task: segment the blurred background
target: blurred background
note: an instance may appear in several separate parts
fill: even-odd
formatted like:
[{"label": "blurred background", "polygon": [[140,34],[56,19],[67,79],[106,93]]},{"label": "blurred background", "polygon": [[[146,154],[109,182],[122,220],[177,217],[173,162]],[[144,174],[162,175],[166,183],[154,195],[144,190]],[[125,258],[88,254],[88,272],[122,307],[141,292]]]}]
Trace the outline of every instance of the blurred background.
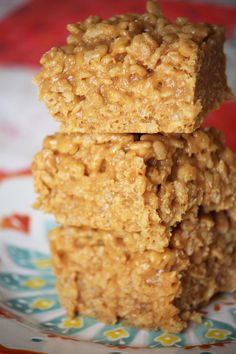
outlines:
[{"label": "blurred background", "polygon": [[[53,46],[64,44],[67,35],[66,24],[76,22],[92,14],[101,16],[105,18],[117,13],[130,12],[144,12],[146,0],[29,0],[0,0],[0,179],[8,174],[23,173],[28,173],[33,154],[39,150],[44,136],[57,130],[58,126],[48,114],[44,104],[37,101],[37,90],[32,83],[32,78],[39,68],[39,61],[42,54]],[[194,22],[200,22],[220,23],[226,25],[227,35],[227,41],[225,47],[227,55],[227,71],[230,84],[236,94],[236,0],[160,0],[160,4],[167,17],[174,19],[178,16],[187,16]],[[223,105],[220,110],[209,115],[206,125],[213,125],[224,131],[228,145],[236,152],[236,99]]]}]

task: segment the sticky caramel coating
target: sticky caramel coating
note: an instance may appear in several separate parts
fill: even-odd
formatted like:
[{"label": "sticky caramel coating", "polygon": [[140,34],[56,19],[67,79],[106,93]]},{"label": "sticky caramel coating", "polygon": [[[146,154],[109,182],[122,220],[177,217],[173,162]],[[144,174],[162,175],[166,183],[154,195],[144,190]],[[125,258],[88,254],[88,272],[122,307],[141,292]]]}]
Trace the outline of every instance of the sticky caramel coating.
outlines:
[{"label": "sticky caramel coating", "polygon": [[148,1],[146,14],[127,14],[114,16],[106,21],[97,16],[91,16],[83,22],[68,25],[69,35],[66,46],[51,49],[41,59],[42,69],[34,80],[39,88],[39,96],[46,104],[52,116],[61,123],[61,130],[65,132],[96,133],[189,133],[198,128],[208,112],[218,107],[226,99],[232,96],[227,84],[225,73],[225,57],[223,52],[224,30],[221,26],[205,24],[192,24],[185,18],[178,17],[173,24],[164,17],[155,3]]},{"label": "sticky caramel coating", "polygon": [[57,286],[60,299],[69,316],[73,317],[78,313],[95,317],[99,320],[108,323],[114,323],[118,320],[137,327],[152,329],[160,328],[166,331],[179,332],[185,328],[189,319],[200,320],[200,315],[195,312],[202,304],[206,305],[213,295],[221,291],[232,291],[236,289],[236,232],[235,223],[228,212],[201,214],[198,218],[180,223],[173,234],[171,247],[166,249],[162,252],[146,250],[142,252],[137,251],[135,244],[130,244],[130,234],[120,237],[119,233],[72,227],[62,227],[54,229],[49,236],[53,260],[54,270],[57,277]]},{"label": "sticky caramel coating", "polygon": [[168,245],[173,228],[184,219],[196,216],[201,209],[205,212],[226,210],[232,208],[235,203],[236,195],[236,158],[230,150],[224,147],[222,135],[214,129],[206,130],[200,129],[191,134],[118,135],[56,134],[45,139],[42,151],[36,155],[32,167],[34,177],[35,189],[38,195],[35,207],[55,215],[58,223],[63,225],[95,228],[110,231],[131,232],[140,249],[162,249]]}]

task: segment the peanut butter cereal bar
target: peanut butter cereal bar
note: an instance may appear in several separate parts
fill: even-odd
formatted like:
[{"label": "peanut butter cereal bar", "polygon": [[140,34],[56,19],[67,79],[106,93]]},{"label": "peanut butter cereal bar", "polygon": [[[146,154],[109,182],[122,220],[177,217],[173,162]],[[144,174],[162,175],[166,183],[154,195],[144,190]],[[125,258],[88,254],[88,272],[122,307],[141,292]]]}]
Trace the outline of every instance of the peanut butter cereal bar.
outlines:
[{"label": "peanut butter cereal bar", "polygon": [[114,323],[120,318],[127,324],[145,328],[160,328],[164,330],[178,332],[185,328],[189,318],[198,321],[202,318],[195,310],[201,305],[207,304],[213,295],[221,291],[231,291],[236,290],[236,276],[235,272],[236,262],[236,211],[223,212],[200,213],[197,221],[186,220],[178,224],[173,233],[169,247],[162,252],[147,250],[140,252],[129,242],[129,235],[120,237],[119,233],[72,227],[60,227],[53,230],[49,235],[54,267],[57,278],[57,284],[60,300],[70,316],[74,316],[78,312],[89,316],[93,316],[107,323]]},{"label": "peanut butter cereal bar", "polygon": [[65,132],[95,133],[190,133],[199,127],[208,112],[219,107],[222,102],[231,96],[231,92],[227,85],[225,73],[225,57],[223,50],[225,35],[224,30],[221,26],[206,24],[192,24],[185,18],[178,17],[175,22],[171,22],[164,17],[155,2],[148,0],[146,14],[127,14],[114,16],[106,21],[97,16],[91,16],[83,22],[68,25],[69,35],[66,46],[52,49],[41,58],[42,69],[35,79],[39,89],[40,97],[46,104],[52,116],[61,123],[61,130]]},{"label": "peanut butter cereal bar", "polygon": [[68,134],[58,133],[45,139],[42,151],[36,155],[32,166],[34,177],[35,187],[38,197],[35,207],[55,215],[58,222],[65,226],[87,227],[97,229],[120,232],[120,236],[130,232],[140,250],[147,248],[161,251],[169,244],[174,228],[182,221],[186,219],[193,219],[197,224],[199,211],[207,213],[227,210],[235,206],[236,194],[236,158],[230,150],[224,146],[222,134],[213,129],[206,129],[202,128],[190,134],[135,134],[109,135]]}]

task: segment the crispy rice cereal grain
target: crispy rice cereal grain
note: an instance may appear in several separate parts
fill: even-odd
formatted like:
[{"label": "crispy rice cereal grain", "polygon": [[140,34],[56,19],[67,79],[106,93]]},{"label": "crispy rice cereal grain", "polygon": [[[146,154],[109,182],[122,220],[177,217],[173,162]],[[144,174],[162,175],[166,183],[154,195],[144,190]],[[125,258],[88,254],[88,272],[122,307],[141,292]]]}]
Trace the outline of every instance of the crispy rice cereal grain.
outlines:
[{"label": "crispy rice cereal grain", "polygon": [[147,249],[161,250],[168,245],[173,229],[183,220],[191,218],[197,220],[199,211],[207,212],[227,210],[235,206],[236,194],[236,158],[230,150],[224,146],[222,135],[214,129],[200,129],[191,134],[168,134],[138,135],[134,134],[118,135],[56,134],[45,139],[42,151],[36,155],[32,166],[34,177],[35,189],[38,194],[38,198],[35,207],[55,215],[58,222],[63,225],[93,228],[118,232],[122,235],[128,232],[133,234],[134,243],[138,243],[140,250]]},{"label": "crispy rice cereal grain", "polygon": [[65,132],[95,133],[189,133],[198,128],[208,112],[218,107],[226,99],[231,97],[231,92],[227,86],[225,71],[225,57],[223,52],[224,30],[221,26],[206,24],[192,24],[185,18],[178,18],[173,23],[164,18],[156,3],[148,0],[146,14],[127,14],[114,16],[106,21],[97,16],[91,16],[83,22],[68,25],[69,35],[66,46],[52,49],[41,58],[42,69],[35,79],[39,89],[40,97],[46,104],[52,116],[61,123],[61,130]]},{"label": "crispy rice cereal grain", "polygon": [[54,229],[49,235],[55,273],[58,281],[57,286],[61,302],[66,309],[69,315],[73,317],[78,311],[82,314],[93,316],[107,323],[114,323],[120,318],[128,324],[146,328],[160,328],[167,331],[179,332],[185,327],[189,319],[199,319],[195,312],[202,305],[207,304],[213,295],[221,291],[231,291],[236,290],[236,277],[235,273],[236,263],[236,212],[213,212],[206,214],[202,214],[194,221],[187,220],[180,223],[173,233],[170,247],[161,252],[147,250],[140,252],[136,249],[135,244],[129,242],[130,234],[120,237],[119,233],[72,227],[62,227]]}]

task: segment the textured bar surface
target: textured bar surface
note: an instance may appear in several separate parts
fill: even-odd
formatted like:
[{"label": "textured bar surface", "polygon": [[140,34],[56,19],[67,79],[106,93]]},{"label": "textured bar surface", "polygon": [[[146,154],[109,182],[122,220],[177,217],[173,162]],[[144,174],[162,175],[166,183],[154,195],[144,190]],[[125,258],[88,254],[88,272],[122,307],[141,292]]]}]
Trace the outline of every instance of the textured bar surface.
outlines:
[{"label": "textured bar surface", "polygon": [[52,116],[61,123],[61,130],[65,132],[95,133],[189,133],[198,128],[208,112],[218,107],[223,101],[232,95],[227,85],[225,71],[225,56],[223,52],[224,30],[221,26],[206,24],[191,24],[184,18],[179,18],[173,23],[166,19],[155,4],[149,1],[146,14],[129,14],[114,16],[106,21],[96,16],[90,17],[82,23],[67,25],[70,33],[65,46],[58,48],[53,48],[41,58],[42,69],[35,79],[39,88],[40,98],[46,103]]},{"label": "textured bar surface", "polygon": [[230,150],[224,147],[222,135],[214,129],[206,130],[200,129],[191,134],[119,135],[56,134],[45,139],[42,151],[36,155],[32,166],[33,170],[35,187],[38,196],[35,207],[53,214],[61,225],[95,228],[110,231],[117,231],[121,234],[128,232],[132,233],[141,250],[146,248],[160,250],[168,245],[173,230],[183,219],[197,220],[199,211],[207,212],[227,210],[235,206],[236,192],[236,158]]},{"label": "textured bar surface", "polygon": [[74,316],[78,312],[85,315],[94,316],[99,320],[109,323],[114,323],[120,319],[131,325],[146,328],[161,328],[167,331],[179,332],[186,326],[189,319],[200,320],[200,315],[195,312],[202,305],[206,305],[213,295],[221,291],[236,291],[236,231],[235,227],[236,211],[229,213],[225,212],[201,214],[196,222],[187,221],[180,223],[178,227],[173,234],[170,247],[161,252],[147,250],[143,252],[138,251],[135,244],[130,243],[130,235],[120,237],[118,233],[110,233],[105,231],[67,227],[55,228],[49,235],[55,273],[58,280],[57,286],[61,302],[70,316]]}]

